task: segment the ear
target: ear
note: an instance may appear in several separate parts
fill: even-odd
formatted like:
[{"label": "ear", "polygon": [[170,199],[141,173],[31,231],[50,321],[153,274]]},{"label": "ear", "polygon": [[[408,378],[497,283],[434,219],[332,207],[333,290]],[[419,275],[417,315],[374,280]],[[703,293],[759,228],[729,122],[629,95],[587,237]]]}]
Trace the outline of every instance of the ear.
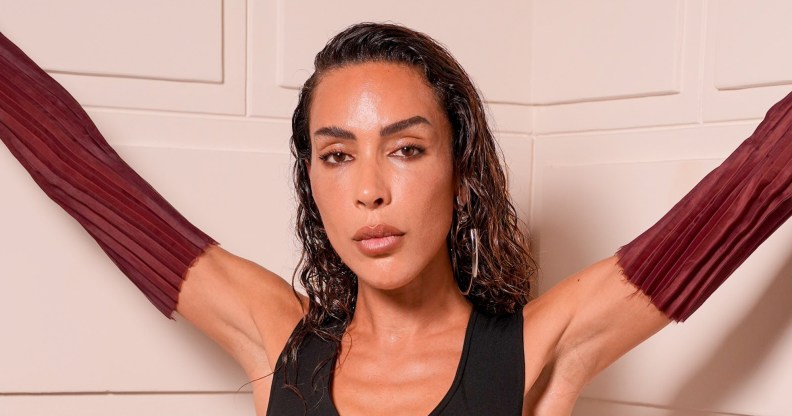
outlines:
[{"label": "ear", "polygon": [[311,170],[311,165],[310,160],[306,160],[308,159],[304,160],[304,161],[308,175],[310,176]]}]

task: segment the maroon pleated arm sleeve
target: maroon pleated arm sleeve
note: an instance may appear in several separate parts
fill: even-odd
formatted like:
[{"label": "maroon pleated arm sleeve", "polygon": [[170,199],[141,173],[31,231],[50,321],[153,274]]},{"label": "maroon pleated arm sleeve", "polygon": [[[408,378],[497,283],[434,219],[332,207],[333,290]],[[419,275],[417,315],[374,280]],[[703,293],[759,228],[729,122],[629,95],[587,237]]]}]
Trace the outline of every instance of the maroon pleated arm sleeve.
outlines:
[{"label": "maroon pleated arm sleeve", "polygon": [[182,281],[187,270],[208,245],[216,242],[187,221],[161,196],[126,164],[108,144],[85,112],[71,95],[4,36],[0,33],[0,138],[47,195],[78,221],[117,265],[163,314],[170,317],[175,310]]},{"label": "maroon pleated arm sleeve", "polygon": [[673,320],[684,321],[705,301],[748,256],[792,214],[792,93],[771,108],[754,133],[746,140],[718,167],[710,173],[653,226],[617,252],[618,261],[628,280],[649,296],[653,304]]}]

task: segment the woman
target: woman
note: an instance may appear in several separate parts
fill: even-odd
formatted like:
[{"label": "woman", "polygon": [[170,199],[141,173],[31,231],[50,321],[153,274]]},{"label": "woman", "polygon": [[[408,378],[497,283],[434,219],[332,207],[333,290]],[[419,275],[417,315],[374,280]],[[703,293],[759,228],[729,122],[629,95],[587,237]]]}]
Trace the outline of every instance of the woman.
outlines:
[{"label": "woman", "polygon": [[221,345],[243,367],[253,383],[257,414],[344,414],[429,414],[548,415],[569,414],[584,383],[620,356],[674,319],[683,320],[792,212],[792,182],[789,97],[773,109],[756,134],[665,217],[618,254],[584,269],[529,303],[530,279],[534,269],[521,235],[478,94],[457,62],[426,35],[393,25],[360,24],[336,35],[316,57],[316,71],[303,87],[293,119],[292,147],[298,199],[298,234],[303,244],[303,257],[297,272],[308,296],[295,295],[291,287],[270,271],[225,251],[180,216],[112,152],[76,103],[19,51],[3,43],[0,85],[5,97],[0,115],[0,137],[46,191],[81,222],[113,259],[164,313],[178,312]]}]

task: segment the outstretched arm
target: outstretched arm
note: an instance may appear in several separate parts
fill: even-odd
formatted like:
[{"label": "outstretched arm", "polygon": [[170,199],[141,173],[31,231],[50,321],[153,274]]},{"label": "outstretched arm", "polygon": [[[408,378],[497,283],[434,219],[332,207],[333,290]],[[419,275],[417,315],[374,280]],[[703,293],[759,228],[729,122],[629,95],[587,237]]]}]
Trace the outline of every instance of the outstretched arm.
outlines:
[{"label": "outstretched arm", "polygon": [[621,249],[615,256],[598,263],[565,280],[546,294],[547,301],[563,312],[558,322],[559,340],[556,349],[547,354],[549,365],[554,371],[545,370],[542,387],[537,386],[537,396],[546,398],[553,393],[576,395],[580,388],[596,374],[629,350],[659,330],[672,320],[685,321],[761,243],[792,215],[792,93],[770,109],[754,133],[717,168],[710,173],[657,223]]},{"label": "outstretched arm", "polygon": [[66,91],[5,37],[0,34],[0,138],[47,195],[77,220],[91,235],[114,262],[141,290],[162,313],[170,317],[176,306],[179,291],[185,272],[206,247],[216,242],[185,219],[146,182],[129,167],[106,142],[79,104]]},{"label": "outstretched arm", "polygon": [[266,354],[277,356],[291,330],[301,316],[301,306],[287,283],[266,269],[239,258],[218,247],[213,239],[191,224],[117,155],[73,97],[4,36],[0,33],[0,138],[47,195],[77,220],[90,234],[114,262],[163,314],[170,317],[177,308],[181,314],[223,346],[254,376],[261,376],[257,369],[267,366],[257,361]]},{"label": "outstretched arm", "polygon": [[628,280],[651,298],[654,305],[674,321],[684,321],[715,291],[750,254],[792,215],[792,92],[771,108],[754,133],[746,140],[717,168],[710,173],[657,223],[631,242],[620,249],[617,256]]}]

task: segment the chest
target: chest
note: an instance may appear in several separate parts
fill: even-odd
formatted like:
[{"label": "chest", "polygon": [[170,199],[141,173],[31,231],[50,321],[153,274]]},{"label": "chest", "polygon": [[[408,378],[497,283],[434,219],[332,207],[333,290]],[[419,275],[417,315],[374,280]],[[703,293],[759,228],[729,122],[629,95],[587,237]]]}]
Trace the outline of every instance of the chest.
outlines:
[{"label": "chest", "polygon": [[404,346],[397,345],[376,349],[361,342],[342,352],[333,375],[331,390],[333,401],[340,414],[347,416],[379,414],[400,415],[427,415],[433,412],[450,392],[460,368],[463,352],[464,332],[455,343],[440,339],[418,345]]},{"label": "chest", "polygon": [[309,337],[301,346],[298,355],[299,365],[276,369],[267,415],[350,416],[361,414],[427,415],[434,416],[446,415],[463,416],[471,415],[514,416],[522,414],[525,374],[521,315],[498,317],[483,316],[473,312],[462,343],[449,342],[450,348],[427,341],[428,349],[371,348],[363,343],[353,343],[336,354],[335,345],[316,337]]}]

